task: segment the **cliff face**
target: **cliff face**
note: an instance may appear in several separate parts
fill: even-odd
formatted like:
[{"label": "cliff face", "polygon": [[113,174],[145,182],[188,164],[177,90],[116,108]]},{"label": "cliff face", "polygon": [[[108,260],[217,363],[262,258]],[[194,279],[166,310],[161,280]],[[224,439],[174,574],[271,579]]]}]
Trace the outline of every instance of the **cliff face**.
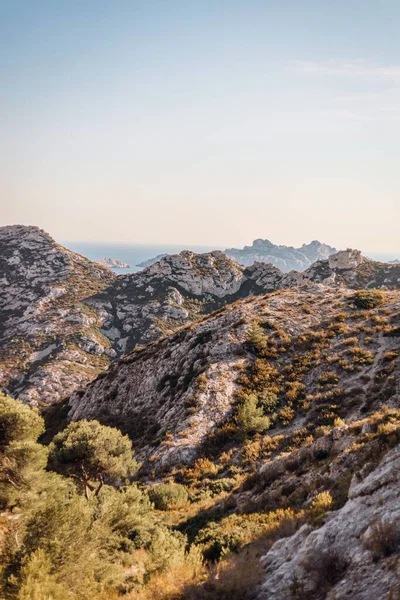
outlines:
[{"label": "cliff face", "polygon": [[398,484],[398,476],[400,465],[400,448],[398,444],[394,449],[389,451],[380,463],[368,475],[353,475],[348,494],[348,500],[340,510],[329,514],[325,524],[317,530],[305,524],[294,536],[278,541],[262,559],[266,568],[265,581],[256,600],[285,600],[296,597],[293,592],[296,586],[301,597],[365,600],[373,600],[377,598],[396,598],[399,589],[400,569],[398,558],[400,531],[398,524],[400,515],[400,492]]}]

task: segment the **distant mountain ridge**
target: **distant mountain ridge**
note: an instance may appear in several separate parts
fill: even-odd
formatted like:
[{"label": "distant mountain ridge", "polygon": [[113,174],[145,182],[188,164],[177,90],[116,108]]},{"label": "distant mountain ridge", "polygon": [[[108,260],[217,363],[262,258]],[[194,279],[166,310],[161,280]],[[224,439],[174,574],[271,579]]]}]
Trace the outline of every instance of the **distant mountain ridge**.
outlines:
[{"label": "distant mountain ridge", "polygon": [[[245,266],[250,266],[257,262],[266,263],[270,263],[284,272],[288,272],[293,270],[300,271],[304,271],[315,262],[319,260],[326,259],[331,255],[337,252],[335,248],[315,240],[308,244],[303,244],[299,249],[291,246],[277,245],[266,239],[259,238],[253,241],[252,246],[246,246],[242,249],[232,248],[221,251],[228,257]],[[136,266],[145,268],[154,264],[167,256],[167,254],[161,254],[140,263]]]},{"label": "distant mountain ridge", "polygon": [[226,255],[240,263],[246,265],[250,265],[256,262],[269,262],[286,272],[293,270],[303,271],[309,267],[312,263],[322,259],[326,259],[331,255],[337,252],[335,248],[315,240],[308,244],[303,244],[299,249],[291,246],[279,245],[274,244],[267,239],[256,239],[251,246],[246,246],[242,249],[231,248],[224,251]]}]

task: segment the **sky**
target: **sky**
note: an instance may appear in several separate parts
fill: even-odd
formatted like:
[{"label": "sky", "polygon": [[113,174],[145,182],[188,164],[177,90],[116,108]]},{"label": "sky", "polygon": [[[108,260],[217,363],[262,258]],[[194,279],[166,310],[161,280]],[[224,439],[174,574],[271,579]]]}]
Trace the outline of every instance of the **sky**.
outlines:
[{"label": "sky", "polygon": [[400,251],[400,39],[398,33],[400,6],[399,0],[68,0],[0,0],[0,225],[19,223],[39,225],[57,239],[113,242],[239,246],[261,237],[282,244],[297,245],[317,239],[341,248],[354,247],[371,251]]}]

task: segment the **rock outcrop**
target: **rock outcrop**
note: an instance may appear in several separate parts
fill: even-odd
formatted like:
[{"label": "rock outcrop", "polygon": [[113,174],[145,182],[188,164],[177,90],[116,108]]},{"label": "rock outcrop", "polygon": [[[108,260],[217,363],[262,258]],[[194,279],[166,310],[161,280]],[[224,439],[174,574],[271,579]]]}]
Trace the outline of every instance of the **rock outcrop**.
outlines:
[{"label": "rock outcrop", "polygon": [[129,264],[123,261],[113,258],[108,258],[104,257],[97,262],[103,266],[113,269],[114,268],[130,268]]},{"label": "rock outcrop", "polygon": [[368,288],[375,288],[398,289],[400,286],[400,264],[395,264],[383,263],[369,259],[363,256],[359,250],[348,249],[330,256],[329,259],[317,261],[303,273],[307,278],[315,282],[319,282],[328,285],[341,285],[357,289]]},{"label": "rock outcrop", "polygon": [[167,256],[167,255],[165,252],[154,257],[141,262],[136,265],[137,267],[144,268],[148,267],[159,261]]},{"label": "rock outcrop", "polygon": [[256,600],[286,600],[302,593],[301,598],[323,598],[339,600],[350,598],[354,600],[374,600],[378,598],[396,598],[399,590],[400,576],[400,564],[397,553],[400,548],[400,489],[398,483],[400,467],[400,446],[396,446],[393,450],[389,451],[372,472],[364,478],[359,475],[353,475],[347,501],[339,511],[330,513],[325,524],[317,530],[305,524],[294,536],[278,541],[263,559],[266,570],[265,582]]}]

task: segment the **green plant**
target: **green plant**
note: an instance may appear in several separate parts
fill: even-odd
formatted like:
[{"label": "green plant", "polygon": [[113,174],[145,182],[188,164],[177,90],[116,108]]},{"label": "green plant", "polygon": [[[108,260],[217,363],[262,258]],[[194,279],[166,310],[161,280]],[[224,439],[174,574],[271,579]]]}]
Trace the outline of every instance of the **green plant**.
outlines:
[{"label": "green plant", "polygon": [[150,488],[149,493],[150,500],[152,501],[157,509],[167,511],[182,508],[188,502],[188,494],[186,489],[182,484],[168,483],[161,483]]},{"label": "green plant", "polygon": [[357,308],[364,309],[371,309],[375,308],[384,302],[385,296],[383,292],[378,290],[360,290],[353,295],[351,299],[354,304]]},{"label": "green plant", "polygon": [[327,512],[332,508],[333,503],[333,499],[329,491],[325,491],[318,494],[313,500],[310,507],[309,512],[309,519],[312,524],[316,526],[319,526],[325,517]]},{"label": "green plant", "polygon": [[69,476],[78,481],[88,499],[91,492],[98,495],[106,478],[111,481],[115,481],[133,474],[137,466],[132,454],[132,446],[128,436],[123,436],[119,430],[102,425],[96,421],[82,421],[71,423],[66,429],[56,435],[50,447],[49,458],[49,466],[56,471]]},{"label": "green plant", "polygon": [[239,430],[245,434],[263,432],[270,428],[270,421],[269,417],[263,415],[263,409],[257,405],[258,401],[256,394],[251,393],[246,396],[243,399],[239,404],[237,408],[236,419],[236,424]]}]

